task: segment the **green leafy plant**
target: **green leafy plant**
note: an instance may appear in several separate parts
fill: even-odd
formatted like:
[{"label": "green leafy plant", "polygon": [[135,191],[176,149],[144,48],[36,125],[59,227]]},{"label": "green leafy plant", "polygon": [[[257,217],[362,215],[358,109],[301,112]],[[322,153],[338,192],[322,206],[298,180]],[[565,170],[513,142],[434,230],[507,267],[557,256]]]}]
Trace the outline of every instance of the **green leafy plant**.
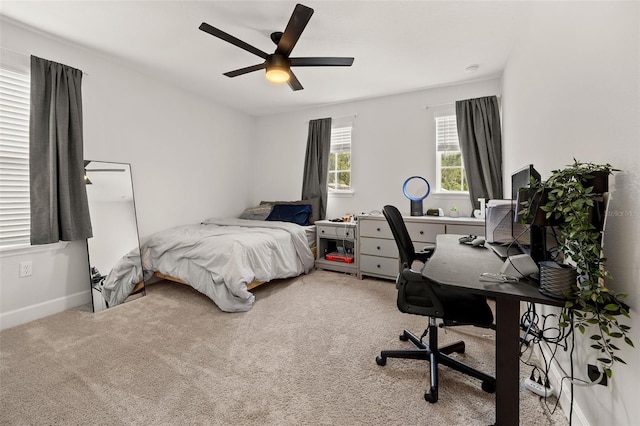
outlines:
[{"label": "green leafy plant", "polygon": [[628,336],[630,327],[620,322],[621,317],[630,318],[628,307],[622,301],[628,294],[616,293],[607,287],[607,280],[613,279],[605,267],[606,260],[603,256],[602,247],[602,225],[605,212],[603,194],[593,190],[600,184],[594,183],[595,179],[608,180],[608,176],[618,170],[607,164],[582,163],[574,159],[574,163],[562,169],[554,170],[548,180],[543,182],[532,181],[527,200],[521,203],[524,221],[530,220],[538,214],[536,221],[540,221],[538,207],[544,214],[544,219],[548,225],[554,225],[558,233],[558,250],[564,257],[564,262],[575,265],[579,278],[566,295],[567,299],[560,323],[560,327],[573,327],[583,334],[592,326],[597,330],[590,336],[592,348],[598,352],[597,359],[608,378],[612,376],[612,367],[616,362],[627,363],[617,355],[619,348],[616,343],[620,340],[633,347],[633,343]]}]

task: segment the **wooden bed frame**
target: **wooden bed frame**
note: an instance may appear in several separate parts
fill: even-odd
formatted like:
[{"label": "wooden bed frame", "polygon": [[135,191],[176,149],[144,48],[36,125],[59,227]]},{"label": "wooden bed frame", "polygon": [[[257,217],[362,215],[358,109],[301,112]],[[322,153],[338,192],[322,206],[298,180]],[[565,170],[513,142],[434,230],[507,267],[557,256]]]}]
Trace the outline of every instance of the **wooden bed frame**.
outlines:
[{"label": "wooden bed frame", "polygon": [[[159,272],[154,272],[154,276],[158,278],[167,280],[183,284],[188,285],[187,283],[182,280]],[[259,286],[260,285],[266,283],[263,281],[253,281],[247,284],[247,290],[250,290]]]},{"label": "wooden bed frame", "polygon": [[[186,285],[190,285],[182,280],[178,278],[167,275],[157,271],[152,275],[158,278],[167,280]],[[247,290],[251,290],[259,286],[268,282],[269,281],[259,281],[255,280],[247,284]],[[143,286],[143,282],[140,282],[135,288],[132,294],[139,290]],[[317,252],[317,247],[312,247],[311,250],[315,259]]]}]

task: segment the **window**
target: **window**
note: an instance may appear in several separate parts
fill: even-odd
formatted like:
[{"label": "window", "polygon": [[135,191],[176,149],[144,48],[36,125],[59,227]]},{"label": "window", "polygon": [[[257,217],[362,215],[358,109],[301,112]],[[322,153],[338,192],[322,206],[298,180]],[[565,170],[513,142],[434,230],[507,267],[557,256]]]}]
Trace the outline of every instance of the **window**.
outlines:
[{"label": "window", "polygon": [[333,127],[331,131],[331,146],[329,162],[328,185],[330,191],[338,192],[339,191],[351,191],[351,143],[352,125],[344,126]]},{"label": "window", "polygon": [[436,192],[459,193],[464,193],[468,192],[468,187],[460,148],[458,139],[456,119],[456,115],[448,115],[435,118],[436,124],[436,140],[437,144],[436,167]]},{"label": "window", "polygon": [[30,203],[29,180],[29,125],[30,103],[30,73],[22,73],[0,68],[0,247],[30,245]]}]

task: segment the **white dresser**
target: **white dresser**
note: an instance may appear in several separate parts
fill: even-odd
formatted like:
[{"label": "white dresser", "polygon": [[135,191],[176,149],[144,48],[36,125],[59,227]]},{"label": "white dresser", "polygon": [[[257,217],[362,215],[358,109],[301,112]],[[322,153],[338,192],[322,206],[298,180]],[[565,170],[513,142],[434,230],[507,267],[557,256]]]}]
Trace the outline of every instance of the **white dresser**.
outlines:
[{"label": "white dresser", "polygon": [[[358,219],[358,237],[356,253],[358,257],[357,266],[357,275],[360,279],[364,276],[370,276],[395,280],[399,270],[399,256],[397,246],[384,216],[380,215],[360,215]],[[416,250],[421,250],[425,245],[434,244],[438,234],[484,235],[485,229],[484,219],[468,218],[457,218],[426,216],[405,216],[403,218]]]}]

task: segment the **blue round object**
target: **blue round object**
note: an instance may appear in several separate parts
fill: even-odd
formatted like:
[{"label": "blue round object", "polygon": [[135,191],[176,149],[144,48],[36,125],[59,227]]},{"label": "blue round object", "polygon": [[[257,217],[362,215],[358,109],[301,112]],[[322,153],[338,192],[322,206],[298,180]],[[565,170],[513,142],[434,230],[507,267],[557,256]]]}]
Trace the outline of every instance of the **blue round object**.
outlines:
[{"label": "blue round object", "polygon": [[[419,176],[412,176],[405,180],[404,184],[403,185],[403,192],[404,194],[409,200],[414,201],[421,201],[428,197],[430,193],[430,185],[428,181],[423,177]],[[419,179],[425,182],[427,186],[427,190],[425,195],[421,197],[414,197],[410,196],[407,192],[407,184],[413,179]]]}]

